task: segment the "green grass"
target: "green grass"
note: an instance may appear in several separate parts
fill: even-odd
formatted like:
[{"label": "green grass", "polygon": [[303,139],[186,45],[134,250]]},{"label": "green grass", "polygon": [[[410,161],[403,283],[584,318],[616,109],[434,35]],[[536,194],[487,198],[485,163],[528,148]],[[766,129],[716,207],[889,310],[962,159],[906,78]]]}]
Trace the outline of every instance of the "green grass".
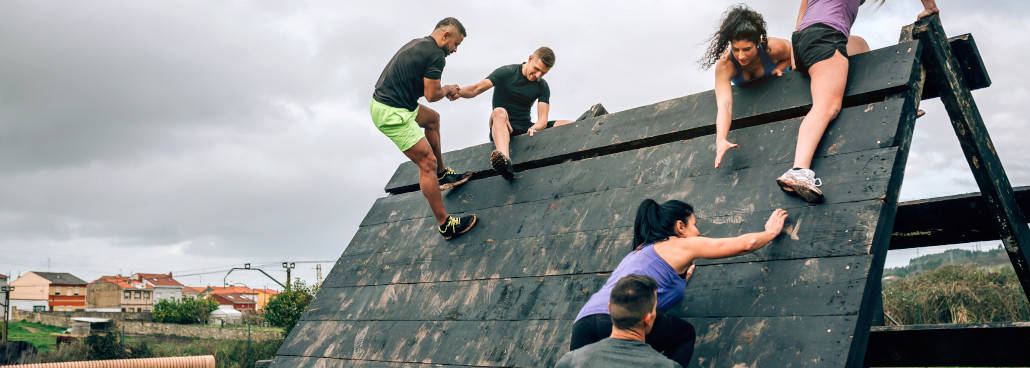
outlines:
[{"label": "green grass", "polygon": [[9,340],[16,341],[23,341],[31,343],[40,351],[48,351],[53,349],[56,344],[56,337],[51,334],[64,332],[65,328],[24,321],[13,321],[8,324]]}]

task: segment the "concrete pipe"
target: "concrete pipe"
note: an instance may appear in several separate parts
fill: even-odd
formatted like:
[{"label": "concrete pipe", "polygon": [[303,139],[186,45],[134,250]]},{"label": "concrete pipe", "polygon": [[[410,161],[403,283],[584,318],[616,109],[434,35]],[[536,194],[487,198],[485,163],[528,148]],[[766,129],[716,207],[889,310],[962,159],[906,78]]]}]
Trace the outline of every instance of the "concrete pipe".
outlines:
[{"label": "concrete pipe", "polygon": [[205,356],[173,357],[108,360],[88,361],[32,364],[16,365],[6,365],[0,366],[0,368],[109,368],[215,368],[215,361],[214,356],[210,355]]}]

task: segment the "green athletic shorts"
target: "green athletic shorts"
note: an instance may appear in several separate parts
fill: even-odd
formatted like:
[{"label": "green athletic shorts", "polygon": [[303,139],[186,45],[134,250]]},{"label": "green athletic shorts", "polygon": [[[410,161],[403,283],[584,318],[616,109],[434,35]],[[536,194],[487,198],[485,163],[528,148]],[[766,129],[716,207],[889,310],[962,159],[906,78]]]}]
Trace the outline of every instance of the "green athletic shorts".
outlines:
[{"label": "green athletic shorts", "polygon": [[403,108],[397,108],[379,102],[373,99],[370,105],[370,109],[373,122],[378,129],[395,143],[395,144],[402,152],[408,150],[425,136],[423,131],[415,120],[418,110],[417,106],[414,111],[409,111]]}]

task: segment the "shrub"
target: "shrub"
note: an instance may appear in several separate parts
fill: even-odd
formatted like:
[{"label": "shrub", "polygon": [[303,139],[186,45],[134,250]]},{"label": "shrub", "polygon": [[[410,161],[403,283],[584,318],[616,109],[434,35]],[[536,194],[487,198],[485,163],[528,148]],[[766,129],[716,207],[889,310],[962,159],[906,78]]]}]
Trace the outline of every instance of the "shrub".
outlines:
[{"label": "shrub", "polygon": [[152,316],[153,322],[166,323],[190,324],[201,323],[206,323],[209,314],[218,308],[218,303],[209,297],[195,298],[189,297],[185,297],[177,300],[162,300],[154,305]]},{"label": "shrub", "polygon": [[296,324],[299,319],[318,290],[318,286],[307,287],[300,279],[293,283],[291,288],[271,298],[264,310],[264,318],[273,326],[282,327],[284,336],[288,336],[289,332]]},{"label": "shrub", "polygon": [[1011,267],[993,271],[954,265],[945,265],[936,269],[884,284],[883,301],[885,312],[904,324],[974,323],[987,322],[1024,321],[1030,320],[1030,308]]}]

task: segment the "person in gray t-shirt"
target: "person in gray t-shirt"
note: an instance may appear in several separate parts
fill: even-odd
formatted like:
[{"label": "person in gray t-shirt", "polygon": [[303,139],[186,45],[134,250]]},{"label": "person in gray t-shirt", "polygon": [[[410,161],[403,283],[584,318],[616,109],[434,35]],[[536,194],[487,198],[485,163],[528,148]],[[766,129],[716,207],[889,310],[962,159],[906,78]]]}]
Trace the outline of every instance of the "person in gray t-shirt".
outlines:
[{"label": "person in gray t-shirt", "polygon": [[649,276],[634,274],[630,274],[619,280],[613,288],[608,306],[613,325],[611,336],[597,342],[567,353],[557,362],[555,368],[606,367],[635,367],[682,368],[681,365],[669,359],[645,343],[645,336],[651,329],[657,316],[657,282]]}]

